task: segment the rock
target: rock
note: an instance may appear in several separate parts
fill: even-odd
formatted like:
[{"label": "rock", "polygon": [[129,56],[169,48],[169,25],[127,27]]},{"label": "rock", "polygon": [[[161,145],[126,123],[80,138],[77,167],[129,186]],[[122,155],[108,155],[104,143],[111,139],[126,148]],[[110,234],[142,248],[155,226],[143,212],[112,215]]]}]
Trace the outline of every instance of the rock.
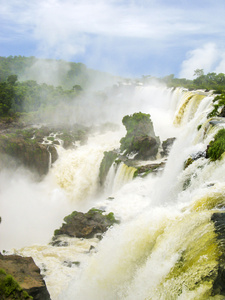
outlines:
[{"label": "rock", "polygon": [[202,157],[206,157],[206,151],[198,151],[198,152],[191,155],[184,163],[184,169],[185,169],[190,165],[196,160],[197,160]]},{"label": "rock", "polygon": [[56,148],[52,145],[51,144],[48,148],[48,150],[51,154],[51,163],[53,164],[58,158],[58,154]]},{"label": "rock", "polygon": [[141,136],[139,137],[134,137],[131,144],[131,147],[133,151],[138,153],[135,157],[135,159],[147,160],[150,159],[155,159],[158,152],[159,144],[156,139],[150,136]]},{"label": "rock", "polygon": [[164,156],[168,156],[169,153],[173,144],[176,139],[177,138],[168,138],[168,139],[162,142],[163,153],[162,151],[161,155]]},{"label": "rock", "polygon": [[11,156],[28,168],[33,171],[35,171],[41,176],[47,174],[49,169],[49,153],[46,145],[37,143],[39,142],[31,140],[28,141],[21,137],[8,136],[2,135],[0,138],[0,152],[7,155]]},{"label": "rock", "polygon": [[134,177],[138,176],[143,177],[147,176],[150,173],[154,173],[156,174],[160,172],[164,169],[166,162],[159,162],[161,163],[149,164],[145,165],[138,167],[137,166],[137,170],[134,174]]},{"label": "rock", "polygon": [[30,296],[29,296],[27,292],[24,291],[18,283],[11,275],[6,273],[5,270],[1,269],[0,270],[0,299],[4,300],[8,299],[9,300],[19,299],[21,300],[30,299],[30,300],[34,298]]},{"label": "rock", "polygon": [[[103,210],[92,209],[85,213],[75,211],[71,214],[64,218],[65,223],[63,223],[60,229],[55,230],[54,236],[62,235],[66,235],[71,237],[86,238],[92,238],[95,234],[100,233],[104,233],[109,227],[118,222],[115,218],[113,213],[109,213],[108,215],[103,215]],[[53,240],[54,243],[54,237]]]},{"label": "rock", "polygon": [[225,213],[221,212],[216,212],[218,213],[213,213],[211,219],[214,223],[215,229],[215,231],[217,235],[217,239],[218,245],[220,249],[220,254],[221,254],[218,261],[218,269],[217,276],[214,281],[213,288],[213,293],[216,295],[224,295],[225,297],[225,284],[224,286],[225,278],[225,242],[224,244],[225,238]]},{"label": "rock", "polygon": [[[4,270],[6,274],[10,274],[23,290],[33,297],[34,300],[49,300],[50,296],[45,283],[40,273],[40,269],[36,265],[31,257],[22,257],[18,255],[4,255],[0,254],[0,268]],[[28,299],[26,298],[0,298],[3,299]]]},{"label": "rock", "polygon": [[150,159],[155,159],[160,143],[159,137],[156,137],[151,119],[149,114],[145,114],[140,112],[129,116],[125,116],[122,121],[123,124],[126,128],[127,132],[126,136],[121,139],[120,142],[121,144],[120,149],[123,154],[128,155],[133,153],[137,153],[134,159],[140,159],[145,160]]},{"label": "rock", "polygon": [[[19,164],[23,165],[40,176],[46,175],[49,170],[49,166],[58,159],[58,154],[56,148],[59,143],[55,137],[55,135],[62,140],[65,148],[69,148],[73,146],[75,141],[85,142],[87,138],[87,133],[88,129],[77,125],[71,127],[61,128],[43,126],[40,128],[35,128],[33,127],[20,129],[16,128],[10,128],[3,130],[0,136],[0,152],[1,154],[0,159],[3,164],[7,160],[6,166],[10,165],[15,167]],[[14,162],[10,163],[10,157],[14,157]],[[9,155],[9,159],[5,157]],[[50,160],[50,155],[51,157],[51,163]]]},{"label": "rock", "polygon": [[105,151],[104,154],[104,156],[101,162],[99,172],[99,180],[101,185],[103,185],[105,181],[107,175],[110,168],[117,157],[117,155],[118,155],[116,151]]}]

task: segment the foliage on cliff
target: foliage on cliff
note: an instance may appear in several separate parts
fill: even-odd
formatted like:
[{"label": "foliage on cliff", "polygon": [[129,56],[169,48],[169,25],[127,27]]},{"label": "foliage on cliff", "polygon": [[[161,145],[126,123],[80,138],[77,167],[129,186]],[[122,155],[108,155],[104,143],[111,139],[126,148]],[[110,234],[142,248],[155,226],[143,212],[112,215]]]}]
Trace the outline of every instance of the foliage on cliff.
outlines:
[{"label": "foliage on cliff", "polygon": [[5,299],[18,299],[22,300],[29,299],[33,299],[33,297],[29,296],[27,292],[23,290],[16,280],[10,275],[5,272],[5,270],[1,269],[0,270],[0,298],[4,300]]},{"label": "foliage on cliff", "polygon": [[139,112],[132,115],[126,115],[122,120],[123,125],[126,127],[127,132],[126,136],[121,139],[120,142],[121,144],[120,149],[122,152],[125,151],[125,154],[138,153],[138,158],[144,159],[156,155],[158,150],[159,142],[159,138],[155,136],[153,125],[149,114]]},{"label": "foliage on cliff", "polygon": [[213,141],[211,141],[207,149],[206,156],[212,160],[213,161],[215,161],[221,158],[222,155],[225,151],[225,129],[222,129],[218,131],[218,132],[215,136]]},{"label": "foliage on cliff", "polygon": [[125,127],[127,131],[127,133],[125,137],[124,137],[120,140],[121,146],[121,151],[128,150],[130,153],[133,149],[132,144],[135,137],[138,136],[146,136],[150,135],[151,132],[154,132],[152,123],[149,114],[145,114],[140,112],[139,113],[135,113],[132,115],[127,115],[123,117],[122,122]]}]

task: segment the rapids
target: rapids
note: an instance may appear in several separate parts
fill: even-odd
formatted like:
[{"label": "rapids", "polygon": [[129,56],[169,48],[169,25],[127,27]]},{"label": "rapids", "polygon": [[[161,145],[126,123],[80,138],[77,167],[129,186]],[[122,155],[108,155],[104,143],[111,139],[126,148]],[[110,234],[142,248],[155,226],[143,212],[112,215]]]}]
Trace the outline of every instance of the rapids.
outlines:
[{"label": "rapids", "polygon": [[[121,300],[224,299],[224,295],[212,294],[213,282],[218,272],[218,262],[221,255],[221,250],[216,239],[215,227],[211,219],[213,213],[222,210],[225,204],[224,194],[225,190],[224,172],[225,158],[212,163],[203,156],[184,169],[184,164],[188,157],[199,152],[204,152],[218,130],[225,127],[225,122],[212,126],[207,116],[212,109],[213,94],[200,91],[189,92],[182,89],[173,90],[158,86],[136,87],[131,99],[123,99],[123,95],[105,104],[110,108],[118,109],[118,114],[111,117],[115,123],[125,115],[139,111],[150,113],[156,134],[162,141],[170,137],[176,137],[162,175],[149,175],[144,178],[138,177],[132,180],[134,169],[122,164],[115,170],[113,165],[108,174],[104,188],[100,187],[98,181],[99,168],[104,152],[119,147],[119,142],[124,133],[124,129],[91,135],[86,145],[78,146],[73,150],[65,150],[58,145],[59,158],[52,166],[49,173],[42,182],[36,183],[31,180],[26,170],[19,170],[13,174],[8,170],[3,170],[0,174],[0,186],[1,196],[0,209],[3,222],[0,227],[1,243],[1,250],[26,256],[32,256],[42,272],[52,300]],[[101,241],[96,238],[88,240],[72,238],[63,238],[70,246],[55,247],[49,244],[55,229],[61,225],[64,216],[74,210],[86,211],[93,207],[104,209],[107,213],[112,211],[121,223],[108,230]]]}]

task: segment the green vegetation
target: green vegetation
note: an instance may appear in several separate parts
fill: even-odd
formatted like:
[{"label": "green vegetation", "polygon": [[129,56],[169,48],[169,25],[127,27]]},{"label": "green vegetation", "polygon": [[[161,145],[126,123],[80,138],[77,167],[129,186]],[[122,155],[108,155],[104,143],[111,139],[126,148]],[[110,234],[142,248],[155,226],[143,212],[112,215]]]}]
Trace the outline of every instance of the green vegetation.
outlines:
[{"label": "green vegetation", "polygon": [[167,84],[167,86],[172,87],[184,87],[190,90],[203,89],[209,90],[213,90],[216,92],[215,93],[219,94],[225,90],[225,74],[221,73],[218,74],[214,73],[209,73],[205,75],[203,69],[196,69],[193,75],[197,77],[193,80],[189,80],[184,78],[175,78],[173,74],[170,75],[160,79],[163,82]]},{"label": "green vegetation", "polygon": [[215,97],[213,101],[214,103],[214,109],[208,114],[208,118],[213,117],[217,117],[215,116],[221,117],[219,116],[224,117],[225,115],[225,91],[223,92],[219,95]]},{"label": "green vegetation", "polygon": [[69,90],[65,90],[61,87],[56,87],[45,84],[38,84],[36,81],[30,80],[23,82],[14,82],[10,81],[9,76],[5,82],[0,82],[0,116],[12,115],[16,113],[20,113],[35,112],[39,111],[48,110],[59,105],[64,102],[69,103],[81,93],[73,89]]},{"label": "green vegetation", "polygon": [[[34,81],[41,83],[45,82],[49,85],[60,86],[64,89],[73,89],[77,91],[82,91],[82,87],[86,88],[90,83],[93,77],[102,77],[102,80],[106,74],[102,72],[92,70],[87,68],[84,64],[80,63],[68,62],[63,60],[45,59],[39,59],[35,57],[13,56],[7,57],[0,57],[0,82],[6,81],[8,77],[12,75],[16,75],[20,81],[25,81],[29,80]],[[50,76],[45,76],[47,72]]]},{"label": "green vegetation", "polygon": [[15,280],[12,276],[6,273],[5,270],[1,269],[0,270],[0,293],[1,299],[22,299],[20,300],[27,299],[33,299],[33,297],[29,296],[27,292],[23,291],[19,284]]},{"label": "green vegetation", "polygon": [[173,73],[162,78],[160,78],[154,77],[150,75],[144,76],[142,77],[141,82],[144,84],[148,84],[152,81],[156,80],[160,82],[164,83],[169,87],[182,87],[186,88],[190,90],[202,89],[207,90],[214,90],[214,94],[215,93],[219,94],[225,91],[225,74],[221,73],[217,74],[213,72],[205,75],[203,69],[196,69],[194,72],[194,76],[197,77],[193,80],[191,80],[184,78],[176,78]]},{"label": "green vegetation", "polygon": [[93,83],[99,85],[106,81],[110,83],[117,81],[117,77],[111,75],[106,73],[89,69],[82,63],[67,62],[62,60],[40,59],[34,57],[11,56],[7,57],[0,57],[0,117],[9,116],[15,116],[16,113],[22,114],[39,112],[41,115],[47,114],[47,116],[54,113],[57,106],[61,112],[61,107],[70,103],[83,94],[86,89]]},{"label": "green vegetation", "polygon": [[126,153],[130,153],[133,151],[139,151],[140,149],[139,140],[135,138],[146,137],[147,137],[151,135],[155,138],[155,135],[152,122],[150,118],[150,114],[147,114],[139,112],[140,113],[135,113],[132,115],[126,115],[122,120],[123,125],[126,127],[127,132],[126,136],[121,139],[120,141],[121,145],[120,149],[122,151],[126,150]]},{"label": "green vegetation", "polygon": [[156,158],[156,157],[160,143],[159,137],[155,136],[154,130],[152,122],[150,118],[150,114],[147,114],[139,112],[129,116],[129,115],[125,116],[122,120],[123,124],[126,128],[127,132],[126,136],[120,140],[121,145],[119,150],[123,152],[123,155],[135,154],[135,159],[146,160],[152,158]]},{"label": "green vegetation", "polygon": [[213,141],[211,141],[207,149],[207,154],[206,152],[207,158],[210,158],[210,160],[215,161],[221,158],[222,155],[225,151],[225,129],[222,129],[218,131],[218,132],[215,136]]},{"label": "green vegetation", "polygon": [[67,223],[70,223],[72,220],[78,213],[77,211],[73,211],[70,215],[66,216],[63,220]]},{"label": "green vegetation", "polygon": [[[50,59],[38,59],[34,57],[12,56],[7,57],[0,57],[0,117],[8,117],[13,118],[22,116],[26,120],[31,121],[38,120],[41,115],[45,120],[46,116],[53,116],[57,110],[62,112],[62,108],[82,97],[91,83],[101,83],[107,81],[110,85],[121,79],[121,78],[105,73],[89,69],[84,64]],[[196,77],[193,81],[185,78],[175,78],[174,73],[162,78],[154,77],[150,75],[144,76],[138,81],[144,84],[148,84],[155,79],[160,82],[164,83],[169,87],[183,87],[190,90],[197,89],[214,90],[215,93],[223,95],[215,106],[211,116],[219,114],[218,108],[222,105],[221,101],[225,99],[225,74],[221,73],[209,73],[205,75],[203,69],[196,69],[194,75]],[[99,91],[95,96],[104,100],[107,95]]]}]

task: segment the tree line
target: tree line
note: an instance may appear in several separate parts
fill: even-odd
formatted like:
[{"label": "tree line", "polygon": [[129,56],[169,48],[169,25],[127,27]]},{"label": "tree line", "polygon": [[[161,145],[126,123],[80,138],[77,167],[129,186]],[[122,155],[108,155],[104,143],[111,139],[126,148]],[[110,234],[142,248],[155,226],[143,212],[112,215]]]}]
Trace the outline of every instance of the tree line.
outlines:
[{"label": "tree line", "polygon": [[[67,104],[76,99],[85,90],[92,77],[96,77],[102,72],[87,69],[86,65],[53,60],[41,60],[34,57],[11,56],[9,57],[0,57],[0,116],[6,116],[21,113],[44,111],[63,103]],[[209,90],[214,90],[214,93],[225,95],[225,74],[221,73],[217,74],[213,73],[204,74],[203,69],[196,69],[194,74],[195,78],[193,81],[185,78],[176,78],[173,74],[160,78],[156,78],[149,75],[141,77],[143,84],[148,84],[153,79],[164,83],[169,87],[183,87],[192,90],[200,89]],[[57,67],[57,76],[59,85],[43,83],[38,83],[33,76],[28,77],[29,71],[35,63],[39,63],[39,72],[41,66],[40,62],[49,66]],[[80,84],[82,81],[83,85]]]},{"label": "tree line", "polygon": [[16,113],[33,112],[37,111],[41,109],[44,110],[50,107],[54,107],[61,103],[67,103],[71,102],[75,98],[82,92],[82,87],[78,85],[73,86],[72,89],[68,90],[63,89],[61,86],[55,87],[51,85],[44,84],[39,84],[33,80],[28,80],[23,82],[19,82],[17,75],[9,75],[5,81],[0,83],[0,116],[12,115]]},{"label": "tree line", "polygon": [[161,80],[166,83],[168,87],[182,87],[186,88],[190,90],[202,89],[207,90],[213,90],[214,92],[215,93],[220,94],[224,92],[225,90],[225,75],[224,73],[220,73],[218,74],[214,72],[208,73],[209,74],[204,74],[204,70],[202,69],[196,69],[194,72],[195,79],[191,80],[184,78],[175,78],[174,74],[169,75],[162,78]]}]

